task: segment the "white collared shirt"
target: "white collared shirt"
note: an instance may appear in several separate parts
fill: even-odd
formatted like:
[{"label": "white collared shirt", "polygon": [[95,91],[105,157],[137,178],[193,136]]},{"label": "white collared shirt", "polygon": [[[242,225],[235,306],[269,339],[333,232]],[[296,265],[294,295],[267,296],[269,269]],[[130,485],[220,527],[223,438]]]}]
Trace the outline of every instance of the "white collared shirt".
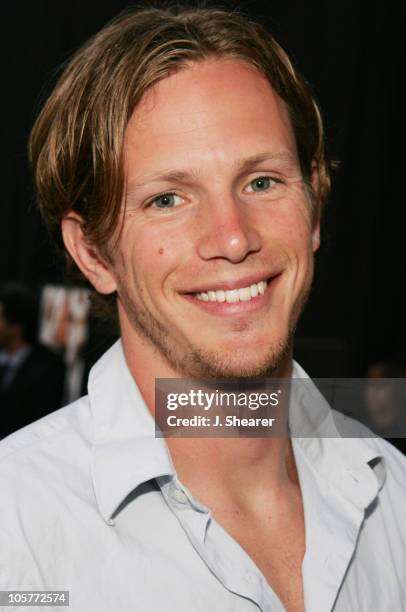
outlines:
[{"label": "white collared shirt", "polygon": [[[250,611],[283,612],[284,607],[248,554],[214,519],[206,508],[179,482],[164,439],[156,438],[153,420],[128,369],[119,341],[94,365],[89,378],[89,395],[17,432],[0,443],[0,590],[69,590],[71,612],[246,612]],[[406,460],[395,448],[380,439],[327,438],[293,438],[293,445],[301,486],[305,514],[306,551],[302,569],[306,612],[401,612],[406,610]],[[293,376],[306,376],[296,364]]]}]

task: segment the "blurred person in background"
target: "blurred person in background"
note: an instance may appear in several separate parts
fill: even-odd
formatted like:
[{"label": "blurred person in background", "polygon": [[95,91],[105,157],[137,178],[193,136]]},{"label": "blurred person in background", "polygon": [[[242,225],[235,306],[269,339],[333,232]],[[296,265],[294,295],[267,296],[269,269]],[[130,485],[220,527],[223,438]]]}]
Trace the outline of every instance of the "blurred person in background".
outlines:
[{"label": "blurred person in background", "polygon": [[44,346],[37,342],[38,307],[36,301],[26,288],[20,285],[10,285],[0,288],[0,437],[3,437],[58,408],[61,406],[65,372],[65,366],[62,358]]},{"label": "blurred person in background", "polygon": [[39,338],[42,343],[63,356],[66,368],[63,398],[63,403],[67,404],[80,397],[83,384],[85,364],[84,349],[88,336],[88,313],[89,307],[88,290],[77,287],[69,287],[48,285],[44,287],[42,295],[41,313],[41,324],[39,332]]}]

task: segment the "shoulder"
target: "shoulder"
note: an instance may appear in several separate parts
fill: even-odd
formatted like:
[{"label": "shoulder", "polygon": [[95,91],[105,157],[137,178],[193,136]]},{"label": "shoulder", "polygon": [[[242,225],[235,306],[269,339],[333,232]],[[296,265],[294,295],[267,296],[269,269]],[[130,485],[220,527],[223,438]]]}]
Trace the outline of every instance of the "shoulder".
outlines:
[{"label": "shoulder", "polygon": [[53,552],[58,550],[58,541],[64,542],[84,514],[94,507],[91,465],[91,422],[88,398],[86,397],[21,429],[0,442],[0,582],[3,588],[32,588],[36,585],[43,585],[42,566],[49,573]]},{"label": "shoulder", "polygon": [[332,410],[333,419],[339,433],[344,439],[358,439],[360,445],[368,449],[372,455],[382,458],[385,469],[391,476],[406,485],[406,457],[394,446],[386,440],[375,435],[370,429],[360,422],[345,415],[335,410]]},{"label": "shoulder", "polygon": [[376,449],[377,453],[382,457],[384,464],[386,475],[386,479],[388,483],[396,483],[402,490],[403,495],[406,501],[406,456],[389,442],[381,438],[369,438],[367,441],[370,446]]},{"label": "shoulder", "polygon": [[[377,479],[379,485],[377,513],[382,516],[383,523],[387,524],[387,530],[390,529],[403,544],[401,545],[406,545],[406,531],[404,527],[404,517],[406,514],[406,457],[396,448],[389,442],[381,438],[370,438],[362,439],[362,443],[371,449],[371,456],[376,456],[369,463]],[[398,529],[395,529],[395,525],[398,525]]]},{"label": "shoulder", "polygon": [[83,496],[83,491],[91,491],[91,458],[92,440],[90,406],[87,396],[74,403],[56,411],[21,429],[0,441],[0,489],[2,493],[0,500],[0,523],[10,524],[17,520],[30,522],[30,517],[34,515],[39,519],[54,512],[65,504],[68,496]]},{"label": "shoulder", "polygon": [[89,453],[91,446],[91,418],[89,401],[86,396],[69,405],[54,412],[17,431],[0,441],[0,481],[3,486],[8,482],[11,488],[18,489],[22,484],[32,480],[39,480],[51,472],[60,469],[64,465],[81,461]]}]

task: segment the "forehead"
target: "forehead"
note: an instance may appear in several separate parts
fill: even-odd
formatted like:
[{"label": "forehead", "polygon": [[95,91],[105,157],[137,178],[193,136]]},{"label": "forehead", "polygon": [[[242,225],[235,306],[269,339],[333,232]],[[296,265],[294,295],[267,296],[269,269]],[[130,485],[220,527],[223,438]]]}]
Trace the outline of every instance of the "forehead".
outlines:
[{"label": "forehead", "polygon": [[296,147],[289,115],[285,104],[274,91],[264,75],[253,67],[241,61],[229,59],[200,61],[162,80],[146,93],[134,112],[127,127],[124,151],[130,169],[134,169],[133,161],[140,172],[151,164],[165,166],[203,164],[210,161],[226,163],[243,154],[254,155],[264,149],[286,154],[296,159]]}]

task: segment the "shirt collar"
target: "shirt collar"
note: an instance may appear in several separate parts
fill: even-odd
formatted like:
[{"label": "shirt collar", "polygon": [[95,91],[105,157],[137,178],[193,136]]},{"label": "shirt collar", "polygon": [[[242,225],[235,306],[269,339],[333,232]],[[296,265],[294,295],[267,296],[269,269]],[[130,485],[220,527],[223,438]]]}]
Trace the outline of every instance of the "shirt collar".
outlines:
[{"label": "shirt collar", "polygon": [[[100,512],[107,523],[113,524],[112,517],[125,498],[141,484],[153,478],[164,476],[177,476],[165,439],[155,437],[155,423],[128,368],[121,343],[119,339],[93,367],[89,375],[88,392],[94,427],[92,469],[96,498]],[[292,378],[308,379],[306,399],[298,398],[290,405],[290,423],[293,428],[300,422],[299,432],[306,431],[307,424],[313,428],[317,421],[318,436],[306,437],[292,436],[295,455],[306,460],[313,470],[334,485],[357,506],[365,508],[371,503],[384,483],[385,473],[382,457],[376,449],[371,439],[342,437],[336,425],[337,418],[304,370],[294,361]]]},{"label": "shirt collar", "polygon": [[94,426],[94,434],[92,454],[92,471],[96,496],[99,509],[105,521],[113,525],[112,516],[123,500],[141,484],[153,478],[165,475],[175,475],[175,470],[164,438],[155,438],[155,423],[127,366],[120,339],[105,353],[92,369],[89,376],[88,391]]},{"label": "shirt collar", "polygon": [[293,445],[296,456],[300,454],[308,463],[315,472],[337,489],[349,501],[361,509],[365,509],[374,500],[385,481],[385,469],[384,460],[378,449],[372,434],[367,428],[332,409],[307,374],[295,361],[293,367],[292,378],[306,379],[305,387],[295,386],[292,391],[289,415]]}]

